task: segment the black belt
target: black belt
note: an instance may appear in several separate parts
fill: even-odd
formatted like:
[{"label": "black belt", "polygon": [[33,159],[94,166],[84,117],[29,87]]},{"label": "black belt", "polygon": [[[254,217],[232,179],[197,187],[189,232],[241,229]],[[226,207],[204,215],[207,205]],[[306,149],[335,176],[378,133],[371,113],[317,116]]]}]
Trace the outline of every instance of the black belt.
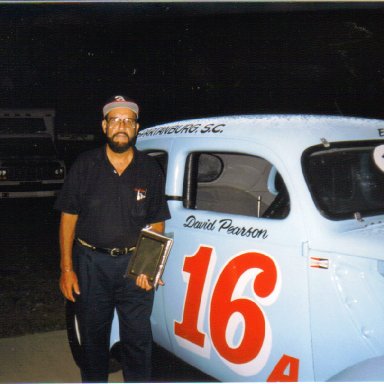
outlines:
[{"label": "black belt", "polygon": [[94,251],[105,253],[111,256],[115,256],[124,255],[134,251],[135,247],[115,248],[106,248],[96,247],[89,244],[83,240],[79,238],[76,238],[76,241],[81,245]]}]

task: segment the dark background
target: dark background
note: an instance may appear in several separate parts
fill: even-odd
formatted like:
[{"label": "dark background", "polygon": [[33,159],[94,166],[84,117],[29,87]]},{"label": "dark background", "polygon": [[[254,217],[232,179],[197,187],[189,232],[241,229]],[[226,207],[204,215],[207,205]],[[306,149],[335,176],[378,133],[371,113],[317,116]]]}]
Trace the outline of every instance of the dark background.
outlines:
[{"label": "dark background", "polygon": [[141,125],[145,127],[160,122],[193,117],[250,113],[304,113],[383,117],[384,81],[383,47],[384,31],[384,4],[376,3],[183,3],[118,3],[41,4],[0,4],[0,107],[54,107],[57,112],[57,127],[59,132],[100,133],[101,105],[111,96],[122,93],[136,99],[141,107]]}]

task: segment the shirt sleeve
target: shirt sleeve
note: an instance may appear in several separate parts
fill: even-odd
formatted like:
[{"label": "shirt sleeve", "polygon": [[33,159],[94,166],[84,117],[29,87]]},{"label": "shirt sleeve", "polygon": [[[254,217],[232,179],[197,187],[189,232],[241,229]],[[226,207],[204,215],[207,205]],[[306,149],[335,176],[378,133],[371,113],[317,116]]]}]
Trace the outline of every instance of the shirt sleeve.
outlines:
[{"label": "shirt sleeve", "polygon": [[165,179],[163,173],[157,163],[154,163],[153,166],[151,182],[151,188],[152,192],[150,202],[150,206],[148,212],[147,223],[155,223],[165,221],[171,217],[166,199],[165,192]]},{"label": "shirt sleeve", "polygon": [[79,214],[80,210],[80,198],[79,200],[80,193],[79,193],[81,177],[81,168],[79,158],[72,166],[69,172],[66,177],[62,188],[55,202],[54,207],[55,209],[66,213],[75,214]]}]

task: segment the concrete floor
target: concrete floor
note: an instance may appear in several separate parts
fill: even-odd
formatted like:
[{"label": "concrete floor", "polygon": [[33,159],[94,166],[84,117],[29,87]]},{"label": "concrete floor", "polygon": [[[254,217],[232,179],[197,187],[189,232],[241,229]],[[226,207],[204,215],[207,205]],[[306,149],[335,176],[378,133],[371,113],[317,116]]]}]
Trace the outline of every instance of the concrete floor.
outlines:
[{"label": "concrete floor", "polygon": [[[72,383],[81,382],[79,370],[72,358],[66,335],[66,331],[55,331],[10,338],[4,338],[0,339],[0,382],[43,382]],[[122,372],[120,371],[110,374],[109,382],[122,382]]]}]

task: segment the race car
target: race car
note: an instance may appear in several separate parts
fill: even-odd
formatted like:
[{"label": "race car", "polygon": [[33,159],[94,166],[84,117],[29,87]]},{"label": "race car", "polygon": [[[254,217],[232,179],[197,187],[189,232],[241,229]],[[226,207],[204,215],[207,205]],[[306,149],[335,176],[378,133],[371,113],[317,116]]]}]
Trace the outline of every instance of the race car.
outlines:
[{"label": "race car", "polygon": [[[384,380],[384,121],[364,118],[302,115],[243,115],[188,120],[159,125],[142,130],[137,141],[138,148],[157,159],[166,176],[166,193],[172,218],[166,222],[165,234],[174,240],[162,278],[166,285],[157,288],[151,321],[155,343],[201,371],[221,381],[319,381]],[[118,323],[114,321],[111,337],[111,349],[119,342]]]}]

